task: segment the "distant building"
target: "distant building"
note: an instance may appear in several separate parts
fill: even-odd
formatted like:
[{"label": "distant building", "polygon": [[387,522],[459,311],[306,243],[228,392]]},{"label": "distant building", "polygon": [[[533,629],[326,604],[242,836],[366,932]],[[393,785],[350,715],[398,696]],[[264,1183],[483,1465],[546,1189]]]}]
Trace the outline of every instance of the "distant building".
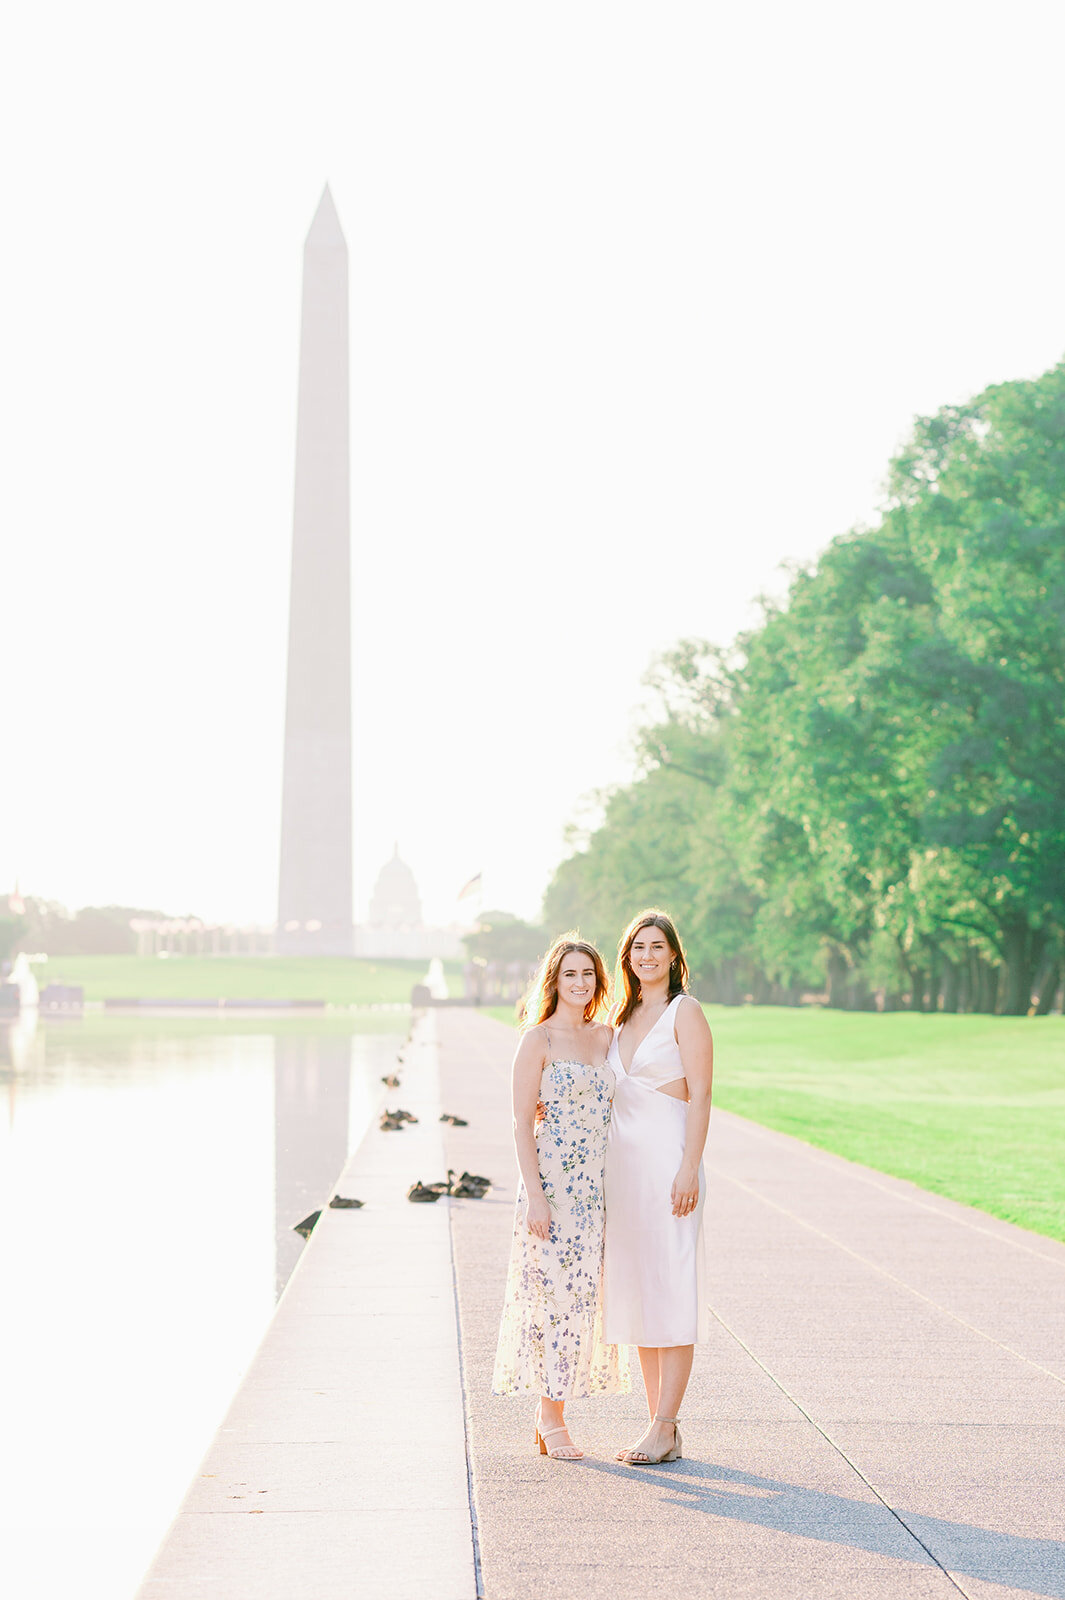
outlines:
[{"label": "distant building", "polygon": [[195,917],[177,918],[134,917],[129,924],[137,940],[137,955],[143,957],[269,955],[274,953],[276,946],[275,930],[268,926],[211,923]]},{"label": "distant building", "polygon": [[462,958],[463,948],[458,930],[425,927],[420,896],[412,869],[400,858],[398,842],[393,855],[380,871],[370,901],[368,922],[355,927],[355,954],[360,957],[456,960]]},{"label": "distant building", "polygon": [[369,926],[373,928],[385,928],[397,931],[423,928],[420,896],[412,870],[400,857],[397,843],[392,857],[380,871],[370,902],[369,913]]}]

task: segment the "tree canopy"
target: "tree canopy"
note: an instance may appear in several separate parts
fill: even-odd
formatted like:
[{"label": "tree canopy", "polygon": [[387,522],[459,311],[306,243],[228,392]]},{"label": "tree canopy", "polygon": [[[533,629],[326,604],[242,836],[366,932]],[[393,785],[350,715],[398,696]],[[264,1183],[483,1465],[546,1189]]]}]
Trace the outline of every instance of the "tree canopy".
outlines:
[{"label": "tree canopy", "polygon": [[1063,363],[1036,381],[1002,384],[916,423],[911,439],[890,466],[888,503],[878,526],[834,539],[818,561],[795,575],[783,605],[765,605],[761,621],[726,652],[699,640],[684,640],[652,669],[660,713],[641,733],[639,777],[607,796],[601,822],[559,866],[546,894],[544,919],[611,941],[639,904],[658,901],[677,915],[705,998],[791,1000],[824,986],[833,1005],[883,1004],[1023,1012],[1048,1009],[1060,982],[1065,931],[1065,367]]}]

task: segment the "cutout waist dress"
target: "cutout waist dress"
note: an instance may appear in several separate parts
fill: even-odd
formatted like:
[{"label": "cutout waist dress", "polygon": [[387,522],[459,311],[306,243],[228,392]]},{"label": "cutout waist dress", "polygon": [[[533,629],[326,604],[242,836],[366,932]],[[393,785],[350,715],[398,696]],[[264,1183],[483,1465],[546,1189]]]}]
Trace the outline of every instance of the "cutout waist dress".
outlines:
[{"label": "cutout waist dress", "polygon": [[693,1344],[707,1339],[709,1320],[705,1280],[703,1224],[706,1184],[702,1162],[699,1167],[699,1199],[695,1210],[685,1218],[672,1215],[672,1186],[683,1157],[688,1111],[687,1101],[658,1091],[686,1075],[674,1032],[676,1013],[683,996],[676,996],[637,1047],[627,1072],[620,1059],[619,1041],[623,1028],[616,1031],[606,1060],[617,1077],[607,1142],[604,1185],[606,1217],[603,1336],[607,1343],[660,1347]]}]

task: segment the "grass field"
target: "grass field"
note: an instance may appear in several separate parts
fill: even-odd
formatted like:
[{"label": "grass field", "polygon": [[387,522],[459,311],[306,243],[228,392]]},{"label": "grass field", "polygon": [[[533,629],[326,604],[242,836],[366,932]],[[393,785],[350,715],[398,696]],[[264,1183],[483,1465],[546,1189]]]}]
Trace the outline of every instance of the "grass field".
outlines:
[{"label": "grass field", "polygon": [[[339,958],[204,957],[142,958],[131,956],[53,957],[35,970],[40,985],[55,982],[82,985],[89,1001],[120,998],[200,998],[324,1000],[333,1004],[409,1003],[412,986],[425,978],[426,961],[345,959]],[[461,991],[461,962],[444,963],[452,993]]]},{"label": "grass field", "polygon": [[[715,1104],[755,1121],[1051,1237],[1065,1241],[1065,1017],[1040,1018],[848,1013],[806,1008],[706,1006],[715,1037]],[[502,1007],[491,1014],[513,1023],[513,1012]]]}]

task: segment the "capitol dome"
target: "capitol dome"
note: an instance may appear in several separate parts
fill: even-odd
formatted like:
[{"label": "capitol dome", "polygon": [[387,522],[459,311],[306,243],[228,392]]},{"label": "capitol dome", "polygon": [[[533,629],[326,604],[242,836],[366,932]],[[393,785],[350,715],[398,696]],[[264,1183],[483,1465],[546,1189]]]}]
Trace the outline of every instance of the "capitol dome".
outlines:
[{"label": "capitol dome", "polygon": [[422,924],[421,901],[414,876],[408,865],[400,859],[397,843],[393,856],[380,871],[370,902],[369,919],[370,926],[394,929],[407,928],[420,928]]}]

